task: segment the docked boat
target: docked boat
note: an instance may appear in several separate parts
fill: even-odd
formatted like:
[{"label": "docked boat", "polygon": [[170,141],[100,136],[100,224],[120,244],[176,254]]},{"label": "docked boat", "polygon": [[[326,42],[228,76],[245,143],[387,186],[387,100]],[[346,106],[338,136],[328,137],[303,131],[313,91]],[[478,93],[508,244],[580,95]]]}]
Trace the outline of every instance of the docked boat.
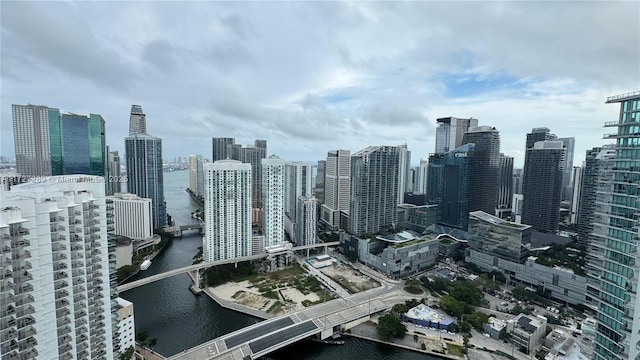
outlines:
[{"label": "docked boat", "polygon": [[140,270],[147,270],[151,265],[151,261],[149,260],[144,260],[140,266]]}]

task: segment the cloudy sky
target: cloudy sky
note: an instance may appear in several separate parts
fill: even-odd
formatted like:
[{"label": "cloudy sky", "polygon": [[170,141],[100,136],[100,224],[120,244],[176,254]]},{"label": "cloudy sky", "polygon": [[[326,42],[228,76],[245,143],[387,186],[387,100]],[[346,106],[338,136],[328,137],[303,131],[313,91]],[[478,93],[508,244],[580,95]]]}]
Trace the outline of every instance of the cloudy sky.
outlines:
[{"label": "cloudy sky", "polygon": [[481,125],[493,125],[501,132],[501,151],[515,157],[516,167],[522,167],[525,136],[533,127],[548,127],[560,137],[576,137],[576,166],[583,160],[585,149],[603,144],[603,122],[617,120],[619,106],[604,103],[607,96],[640,90],[640,2],[423,2],[417,3],[371,2],[1,2],[1,155],[14,157],[11,104],[40,104],[79,114],[98,113],[106,119],[108,146],[122,152],[131,104],[140,104],[147,115],[148,132],[163,139],[165,159],[197,153],[211,157],[211,137],[235,137],[237,143],[250,144],[255,139],[268,139],[268,151],[288,160],[322,160],[330,149],[358,150],[369,145],[408,144],[414,165],[434,150],[436,118],[449,116],[478,118]]}]

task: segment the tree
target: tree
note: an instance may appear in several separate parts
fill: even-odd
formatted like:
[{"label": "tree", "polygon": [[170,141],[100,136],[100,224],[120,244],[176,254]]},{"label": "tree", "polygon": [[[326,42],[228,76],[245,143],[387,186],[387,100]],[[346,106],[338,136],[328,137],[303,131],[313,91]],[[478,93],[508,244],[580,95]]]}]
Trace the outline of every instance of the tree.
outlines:
[{"label": "tree", "polygon": [[124,353],[121,354],[120,359],[123,360],[129,360],[133,357],[134,351],[135,351],[133,346],[131,346],[125,350]]},{"label": "tree", "polygon": [[397,304],[392,307],[391,312],[395,314],[400,315],[407,313],[410,308],[405,304]]},{"label": "tree", "polygon": [[444,295],[440,301],[440,308],[448,314],[457,318],[461,318],[461,317],[465,312],[465,306],[457,300],[452,296],[448,295]]},{"label": "tree", "polygon": [[465,320],[468,321],[469,325],[478,331],[481,332],[483,331],[483,325],[487,323],[488,323],[488,316],[485,314],[477,311],[465,316]]},{"label": "tree", "polygon": [[402,337],[407,331],[406,327],[399,318],[399,317],[391,313],[389,313],[379,318],[378,327],[377,327],[379,335],[384,339],[389,339],[395,337]]},{"label": "tree", "polygon": [[476,287],[469,281],[464,281],[462,282],[456,282],[450,292],[450,295],[454,297],[458,301],[474,306],[480,306],[482,302],[483,296],[482,291]]}]

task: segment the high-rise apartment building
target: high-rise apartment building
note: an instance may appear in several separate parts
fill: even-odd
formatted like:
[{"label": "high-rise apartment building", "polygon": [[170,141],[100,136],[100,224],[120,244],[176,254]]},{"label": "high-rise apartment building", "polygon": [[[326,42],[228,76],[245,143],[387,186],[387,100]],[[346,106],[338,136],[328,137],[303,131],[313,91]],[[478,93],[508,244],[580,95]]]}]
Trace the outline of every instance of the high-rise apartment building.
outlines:
[{"label": "high-rise apartment building", "polygon": [[565,149],[563,161],[564,167],[563,177],[562,194],[561,201],[571,201],[573,192],[572,189],[573,162],[575,143],[575,138],[571,137],[565,138],[558,138],[557,141],[562,141]]},{"label": "high-rise apartment building", "polygon": [[571,206],[569,216],[569,224],[578,224],[578,214],[580,206],[581,189],[582,181],[583,167],[573,167],[572,184],[572,193]]},{"label": "high-rise apartment building", "polygon": [[107,157],[105,137],[105,121],[99,114],[82,115],[61,113],[58,109],[32,105],[12,105],[12,109],[17,170],[21,175],[38,176],[80,174],[103,176],[107,175]]},{"label": "high-rise apartment building", "polygon": [[427,185],[428,171],[429,161],[421,159],[419,167],[415,169],[415,176],[414,187],[413,191],[418,193],[427,194]]},{"label": "high-rise apartment building", "polygon": [[298,199],[298,203],[296,209],[297,213],[296,218],[297,220],[295,224],[295,242],[297,246],[316,244],[317,226],[317,200],[312,196],[300,196]]},{"label": "high-rise apartment building", "polygon": [[514,169],[513,172],[513,194],[522,194],[523,173],[523,169]]},{"label": "high-rise apartment building", "polygon": [[499,174],[498,185],[497,204],[495,214],[498,218],[507,219],[511,217],[511,212],[513,192],[513,168],[514,158],[500,153],[499,164]]},{"label": "high-rise apartment building", "polygon": [[340,212],[348,212],[350,201],[350,180],[351,172],[350,150],[333,150],[328,152],[326,161],[325,184],[325,200],[321,208],[321,220],[331,228],[335,230],[340,228]]},{"label": "high-rise apartment building", "polygon": [[588,270],[587,293],[597,321],[593,359],[640,359],[640,321],[638,315],[638,292],[640,266],[638,248],[638,237],[640,205],[638,201],[640,177],[640,90],[634,93],[621,95],[608,98],[606,103],[620,103],[619,120],[605,123],[605,127],[616,128],[615,132],[603,135],[605,139],[615,140],[615,144],[609,145],[615,152],[614,157],[603,161],[600,167],[595,203],[594,227],[590,241],[587,263]]},{"label": "high-rise apartment building", "polygon": [[392,146],[371,146],[357,152],[351,156],[351,194],[349,210],[349,232],[360,237],[366,234],[374,234],[397,225],[397,198],[399,155],[399,148]]},{"label": "high-rise apartment building", "polygon": [[205,215],[205,234],[203,238],[203,259],[208,262],[245,256],[252,255],[252,165],[235,160],[226,159],[204,164],[205,184],[204,209]]},{"label": "high-rise apartment building", "polygon": [[524,166],[522,223],[530,225],[536,230],[541,232],[554,233],[558,230],[559,224],[560,201],[562,188],[562,177],[564,172],[563,161],[565,150],[561,141],[537,141],[533,147],[527,149]]},{"label": "high-rise apartment building", "polygon": [[147,134],[146,120],[146,116],[143,111],[140,105],[132,105],[130,114],[129,131],[129,135],[142,134]]},{"label": "high-rise apartment building", "polygon": [[264,197],[263,221],[264,247],[268,247],[284,243],[284,216],[285,194],[285,161],[274,155],[266,159],[262,159],[262,190]]},{"label": "high-rise apartment building", "polygon": [[[526,144],[525,151],[528,149],[533,148],[535,143],[541,141],[548,141],[557,139],[556,135],[550,133],[550,129],[543,127],[538,128],[533,128],[531,132],[526,135]],[[525,155],[526,157],[526,152]]]},{"label": "high-rise apartment building", "polygon": [[468,227],[470,194],[475,152],[475,143],[470,143],[448,152],[444,154],[432,154],[429,159],[428,188],[428,198],[431,193],[432,199],[426,199],[433,204],[438,204],[440,214],[438,220],[438,224],[451,228],[459,229],[466,231]]},{"label": "high-rise apartment building", "polygon": [[49,112],[52,111],[52,117],[59,113],[58,109],[35,105],[14,105],[12,107],[13,126],[15,151],[16,157],[16,169],[19,174],[26,176],[46,176],[51,175],[51,163],[49,135]]},{"label": "high-rise apartment building", "polygon": [[598,178],[601,166],[611,161],[616,155],[615,149],[610,148],[595,147],[586,151],[585,161],[583,167],[578,215],[578,243],[585,247],[588,246],[590,236],[593,231],[593,218],[595,209],[596,193],[598,185]]},{"label": "high-rise apartment building", "polygon": [[463,136],[463,144],[475,143],[474,151],[473,168],[469,205],[469,212],[480,210],[490,214],[495,213],[498,198],[499,180],[500,154],[500,141],[499,132],[495,127],[485,126],[477,126],[469,129]]},{"label": "high-rise apartment building", "polygon": [[[239,144],[235,144],[235,138],[212,138],[212,161],[228,159],[237,160],[242,162],[252,164],[252,170],[253,181],[252,207],[258,215],[262,210],[262,188],[261,184],[262,178],[262,173],[261,160],[266,158],[267,150],[267,140],[255,140],[252,146],[243,147]],[[254,216],[253,221],[256,226],[261,227],[262,223],[262,216]]]},{"label": "high-rise apartment building", "polygon": [[478,126],[478,119],[468,118],[470,119],[464,119],[452,117],[437,118],[438,127],[436,129],[436,144],[435,153],[445,153],[453,150],[463,145],[463,136],[470,128]]},{"label": "high-rise apartment building", "polygon": [[404,195],[408,190],[411,186],[410,169],[411,157],[411,153],[408,149],[407,145],[406,144],[402,145],[398,145],[397,147],[399,151],[399,162],[398,185],[397,204],[403,203],[404,199]]},{"label": "high-rise apartment building", "polygon": [[219,160],[223,160],[228,158],[237,160],[241,160],[239,157],[235,158],[231,156],[230,157],[229,146],[235,143],[235,138],[212,138],[212,161],[214,162]]},{"label": "high-rise apartment building", "polygon": [[197,190],[197,160],[196,155],[190,155],[189,158],[189,189],[191,193],[195,194]]},{"label": "high-rise apartment building", "polygon": [[125,138],[125,150],[127,173],[127,191],[142,198],[151,198],[153,207],[153,223],[154,229],[162,228],[167,225],[166,206],[164,196],[162,145],[162,139],[144,133],[138,132],[146,128],[146,123],[145,116],[139,105],[133,105],[131,112],[131,119],[133,123],[130,126],[131,135]]},{"label": "high-rise apartment building", "polygon": [[110,268],[104,183],[99,176],[69,175],[43,178],[36,182],[13,186],[10,192],[0,191],[2,207],[0,211],[0,241],[4,253],[0,259],[1,284],[0,301],[2,308],[0,315],[0,358],[5,359],[53,358],[60,359],[112,359],[118,356],[119,348],[114,343],[117,326],[112,320],[117,308],[111,302],[118,296],[115,292],[115,269]]},{"label": "high-rise apartment building", "polygon": [[319,160],[317,166],[316,179],[314,189],[314,195],[316,198],[318,203],[320,204],[324,203],[325,186],[326,160]]},{"label": "high-rise apartment building", "polygon": [[285,229],[293,241],[297,242],[296,238],[298,234],[296,225],[298,221],[297,217],[298,213],[297,209],[299,196],[313,197],[313,169],[311,165],[301,162],[291,162],[286,164],[285,171],[285,213],[286,217],[285,222]]},{"label": "high-rise apartment building", "polygon": [[109,151],[107,146],[108,159],[107,174],[108,172],[107,185],[107,194],[113,194],[122,192],[121,184],[126,180],[121,174],[121,165],[119,153],[118,151]]}]

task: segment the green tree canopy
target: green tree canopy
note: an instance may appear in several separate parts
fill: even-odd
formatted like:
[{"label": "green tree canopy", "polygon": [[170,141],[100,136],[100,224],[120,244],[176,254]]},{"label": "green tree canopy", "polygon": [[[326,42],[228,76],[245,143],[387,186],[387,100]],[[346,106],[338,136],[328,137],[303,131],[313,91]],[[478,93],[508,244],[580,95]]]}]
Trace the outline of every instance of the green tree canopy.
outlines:
[{"label": "green tree canopy", "polygon": [[404,336],[407,330],[405,325],[402,322],[399,317],[391,313],[389,313],[379,318],[378,327],[378,332],[380,336],[384,339],[396,338]]}]

